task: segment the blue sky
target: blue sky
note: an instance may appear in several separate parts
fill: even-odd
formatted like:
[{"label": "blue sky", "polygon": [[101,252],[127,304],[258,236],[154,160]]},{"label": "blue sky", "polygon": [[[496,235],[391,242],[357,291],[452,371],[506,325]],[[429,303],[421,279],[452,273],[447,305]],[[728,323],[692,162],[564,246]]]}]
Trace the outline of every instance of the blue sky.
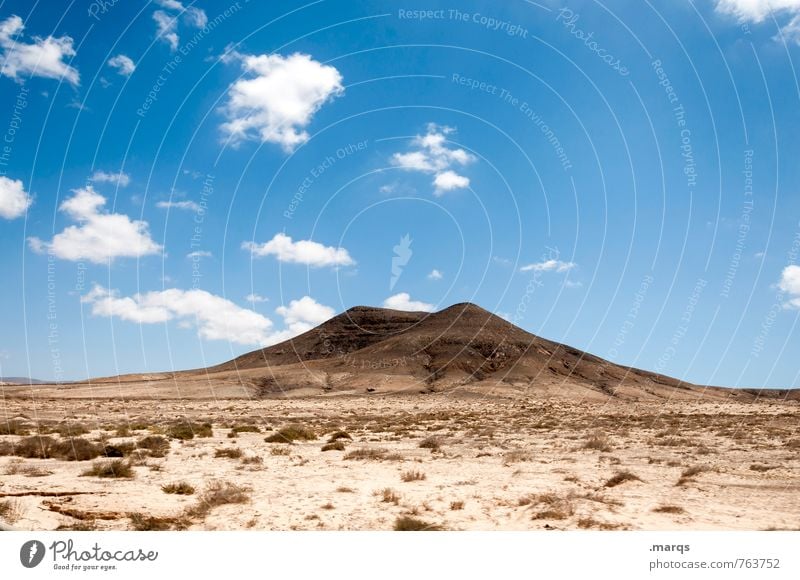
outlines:
[{"label": "blue sky", "polygon": [[658,371],[700,384],[798,387],[797,323],[800,301],[798,163],[800,0],[773,1],[774,13],[760,0],[628,3],[613,7],[590,1],[556,2],[214,2],[154,2],[81,3],[3,2],[0,6],[0,134],[0,237],[2,248],[0,375],[57,379],[201,367],[289,337],[357,304],[433,310],[461,301],[473,301],[532,332],[625,364]]}]

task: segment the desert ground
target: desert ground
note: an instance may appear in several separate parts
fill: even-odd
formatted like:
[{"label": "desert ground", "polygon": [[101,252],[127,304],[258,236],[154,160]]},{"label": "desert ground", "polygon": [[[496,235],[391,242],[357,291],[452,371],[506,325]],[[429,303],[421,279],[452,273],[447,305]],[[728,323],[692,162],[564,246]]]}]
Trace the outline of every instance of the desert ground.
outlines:
[{"label": "desert ground", "polygon": [[0,410],[0,519],[17,529],[34,530],[241,530],[543,530],[592,529],[625,530],[735,530],[800,529],[800,406],[797,402],[681,401],[660,402],[540,400],[529,398],[429,396],[366,396],[273,400],[114,400],[6,398]]}]

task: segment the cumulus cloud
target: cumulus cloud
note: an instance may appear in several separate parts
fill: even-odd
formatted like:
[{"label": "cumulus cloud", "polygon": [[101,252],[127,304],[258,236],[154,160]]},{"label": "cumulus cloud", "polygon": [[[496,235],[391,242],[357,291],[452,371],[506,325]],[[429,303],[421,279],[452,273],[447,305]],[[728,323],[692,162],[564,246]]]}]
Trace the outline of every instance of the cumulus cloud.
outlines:
[{"label": "cumulus cloud", "polygon": [[253,303],[260,303],[267,302],[269,299],[260,295],[256,293],[249,293],[245,298],[248,302]]},{"label": "cumulus cloud", "polygon": [[187,254],[186,258],[192,259],[209,258],[213,256],[210,251],[194,251]]},{"label": "cumulus cloud", "polygon": [[129,76],[134,72],[136,67],[131,58],[123,54],[120,54],[113,57],[107,61],[107,64],[113,68],[117,69],[118,73],[123,76]]},{"label": "cumulus cloud", "polygon": [[208,340],[225,340],[236,344],[267,346],[290,338],[330,318],[334,312],[331,308],[321,305],[308,296],[290,302],[289,307],[280,307],[275,311],[284,318],[285,330],[273,331],[273,322],[268,318],[250,309],[240,307],[228,299],[199,289],[183,290],[177,288],[135,294],[129,297],[121,297],[118,292],[95,285],[92,290],[81,298],[82,303],[91,305],[91,313],[96,316],[111,317],[140,324],[150,324],[176,321],[183,326],[194,326],[201,338]]},{"label": "cumulus cloud", "polygon": [[25,190],[21,180],[13,180],[4,176],[0,176],[0,217],[7,219],[14,219],[20,217],[25,213],[32,203],[32,198]]},{"label": "cumulus cloud", "polygon": [[781,36],[790,41],[800,44],[800,0],[716,0],[716,8],[718,12],[735,16],[741,22],[751,22],[756,24],[762,23],[771,16],[784,21],[784,24],[780,24],[781,35],[776,36],[777,40]]},{"label": "cumulus cloud", "polygon": [[289,306],[281,306],[276,309],[276,313],[283,317],[288,332],[297,335],[307,331],[333,317],[335,313],[333,309],[327,306],[320,304],[309,296],[305,296],[300,299],[290,301]]},{"label": "cumulus cloud", "polygon": [[434,194],[441,195],[450,190],[466,188],[470,183],[469,179],[453,170],[453,167],[465,166],[475,161],[475,157],[462,149],[450,148],[446,145],[447,135],[455,132],[453,128],[429,123],[426,134],[415,137],[412,143],[415,149],[404,153],[395,153],[390,160],[392,164],[406,170],[433,174]]},{"label": "cumulus cloud", "polygon": [[76,54],[73,45],[73,39],[68,36],[57,37],[50,36],[43,38],[36,36],[32,37],[32,43],[27,43],[21,38],[24,27],[23,20],[19,16],[13,15],[0,23],[0,48],[2,52],[0,56],[0,74],[16,79],[21,75],[36,76],[55,79],[63,79],[76,87],[79,83],[79,74],[77,69],[66,63],[65,59],[72,57]]},{"label": "cumulus cloud", "polygon": [[173,51],[177,49],[179,42],[179,37],[177,33],[177,18],[161,10],[156,10],[152,16],[155,22],[157,30],[156,37],[167,43]]},{"label": "cumulus cloud", "polygon": [[305,264],[313,267],[336,266],[348,266],[356,264],[345,248],[328,246],[309,240],[299,240],[295,243],[290,236],[278,232],[272,239],[267,242],[260,244],[252,242],[243,242],[242,248],[250,251],[253,256],[260,257],[272,255],[282,262]]},{"label": "cumulus cloud", "polygon": [[131,220],[127,215],[103,212],[102,208],[107,200],[95,191],[91,185],[74,191],[75,195],[62,203],[59,209],[79,224],[67,227],[53,238],[51,242],[45,242],[37,238],[29,238],[29,243],[32,249],[37,252],[49,251],[59,258],[74,261],[87,260],[94,263],[105,263],[120,257],[138,257],[159,253],[164,249],[150,238],[147,221]]},{"label": "cumulus cloud", "polygon": [[197,212],[201,210],[200,206],[196,202],[185,200],[181,201],[160,201],[156,203],[156,207],[162,209],[173,209]]},{"label": "cumulus cloud", "polygon": [[279,144],[289,153],[310,138],[306,128],[316,113],[325,103],[344,92],[341,75],[337,69],[314,60],[309,54],[295,53],[288,56],[275,55],[236,55],[245,73],[244,77],[231,84],[228,90],[228,99],[223,111],[229,120],[221,125],[221,129],[234,143],[249,139]]},{"label": "cumulus cloud", "polygon": [[556,272],[561,273],[570,271],[578,265],[573,262],[566,262],[554,259],[549,259],[544,261],[527,265],[520,268],[521,272],[533,271],[534,272]]},{"label": "cumulus cloud", "polygon": [[440,280],[443,278],[443,274],[437,269],[433,269],[427,276],[428,279],[433,280]]},{"label": "cumulus cloud", "polygon": [[434,305],[420,301],[413,301],[408,293],[402,292],[389,297],[383,303],[383,307],[391,309],[405,311],[413,311],[432,312],[434,309]]},{"label": "cumulus cloud", "polygon": [[786,308],[800,309],[800,266],[796,265],[789,265],[783,269],[780,280],[778,284],[779,289],[784,293],[788,295],[788,300],[785,304]]},{"label": "cumulus cloud", "polygon": [[197,28],[204,28],[208,22],[207,14],[201,9],[191,6],[186,8],[182,2],[175,0],[158,0],[157,4],[165,10],[156,10],[152,16],[156,24],[157,32],[156,37],[167,43],[173,51],[177,49],[180,39],[177,31],[179,17],[182,17],[184,22],[188,25]]},{"label": "cumulus cloud", "polygon": [[116,184],[120,187],[126,187],[130,182],[130,176],[122,171],[117,172],[117,173],[101,171],[95,171],[90,179],[96,183],[112,183]]}]

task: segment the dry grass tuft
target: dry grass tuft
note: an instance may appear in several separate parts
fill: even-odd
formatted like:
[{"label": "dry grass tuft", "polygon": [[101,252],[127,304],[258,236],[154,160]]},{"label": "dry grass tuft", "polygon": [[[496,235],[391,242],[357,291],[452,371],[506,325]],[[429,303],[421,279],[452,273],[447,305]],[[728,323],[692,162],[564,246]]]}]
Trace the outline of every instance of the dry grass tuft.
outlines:
[{"label": "dry grass tuft", "polygon": [[405,482],[421,481],[426,479],[426,475],[422,472],[417,470],[409,470],[402,473],[401,476],[402,481]]},{"label": "dry grass tuft", "polygon": [[194,487],[187,482],[183,481],[181,482],[176,482],[164,485],[161,488],[163,492],[168,494],[183,495],[193,495],[196,491]]},{"label": "dry grass tuft", "polygon": [[239,448],[221,448],[215,450],[214,458],[219,458],[240,459],[243,455],[243,451]]},{"label": "dry grass tuft", "polygon": [[664,505],[656,507],[652,511],[655,513],[678,514],[682,514],[686,512],[682,507],[678,506],[670,505]]},{"label": "dry grass tuft", "polygon": [[330,451],[344,451],[346,447],[342,441],[333,441],[335,442],[327,443],[321,447],[321,451],[325,452]]}]

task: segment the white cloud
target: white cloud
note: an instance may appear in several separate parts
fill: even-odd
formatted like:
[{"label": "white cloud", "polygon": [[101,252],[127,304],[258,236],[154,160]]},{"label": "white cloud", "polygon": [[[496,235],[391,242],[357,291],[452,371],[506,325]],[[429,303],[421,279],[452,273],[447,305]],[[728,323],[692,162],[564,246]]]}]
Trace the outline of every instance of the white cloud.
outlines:
[{"label": "white cloud", "polygon": [[273,331],[273,322],[268,318],[250,309],[240,307],[227,299],[199,289],[188,290],[170,289],[136,294],[130,297],[120,297],[117,292],[96,285],[91,291],[81,298],[82,303],[91,305],[93,315],[116,318],[140,324],[151,324],[175,321],[182,327],[196,327],[199,337],[208,340],[224,340],[238,344],[266,346],[277,343],[297,335],[330,318],[334,313],[333,309],[318,303],[308,296],[290,302],[289,307],[280,307],[275,311],[284,318],[285,330]]},{"label": "white cloud", "polygon": [[443,278],[443,274],[437,269],[433,269],[427,276],[428,279],[433,280],[440,280]]},{"label": "white cloud", "polygon": [[[196,28],[204,28],[208,22],[207,14],[201,9],[191,6],[186,8],[181,1],[173,0],[158,0],[157,4],[161,6],[165,10],[156,10],[152,16],[157,28],[157,33],[156,37],[167,43],[173,51],[177,49],[180,39],[178,33],[178,17],[183,16],[184,23]],[[174,15],[172,12],[178,12]]]},{"label": "white cloud", "polygon": [[104,263],[119,257],[138,257],[159,253],[164,249],[149,236],[147,221],[131,220],[127,215],[115,213],[106,213],[101,210],[107,200],[90,186],[74,190],[75,195],[62,203],[59,209],[80,224],[66,227],[61,233],[55,235],[51,242],[45,242],[37,238],[29,238],[29,244],[34,251],[40,252],[49,251],[59,258],[74,261],[86,260],[96,263]]},{"label": "white cloud", "polygon": [[107,64],[113,68],[116,68],[118,73],[123,76],[130,76],[135,70],[136,66],[131,58],[123,54],[120,54],[113,57],[107,61]]},{"label": "white cloud", "polygon": [[432,312],[434,309],[434,305],[424,302],[411,300],[410,294],[403,292],[389,297],[383,303],[383,307],[391,309],[405,311],[415,311]]},{"label": "white cloud", "polygon": [[775,40],[781,40],[781,36],[792,42],[800,43],[800,0],[716,0],[716,8],[718,12],[735,16],[741,22],[751,22],[755,24],[762,23],[771,16],[779,20],[790,19],[785,24],[779,25],[781,34],[776,36]]},{"label": "white cloud", "polygon": [[253,303],[261,303],[269,301],[269,299],[260,295],[256,293],[249,293],[245,298],[248,302]]},{"label": "white cloud", "polygon": [[764,21],[771,13],[780,13],[782,12],[794,14],[800,12],[800,0],[717,0],[716,7],[719,12],[733,15],[737,17],[742,21],[749,21],[757,23]]},{"label": "white cloud", "polygon": [[435,191],[435,195],[441,195],[445,192],[457,189],[462,189],[468,187],[470,182],[469,178],[458,174],[451,170],[448,170],[436,175],[434,179]]},{"label": "white cloud", "polygon": [[800,309],[800,266],[794,265],[789,265],[784,268],[782,272],[780,281],[777,285],[781,291],[789,295],[789,299],[785,306],[787,308]]},{"label": "white cloud", "polygon": [[130,176],[122,171],[115,173],[101,171],[97,171],[90,177],[91,181],[98,183],[114,183],[121,187],[126,187],[130,182]]},{"label": "white cloud", "polygon": [[556,272],[561,273],[566,272],[576,267],[578,265],[573,262],[565,262],[554,259],[549,259],[544,261],[527,265],[520,268],[521,272],[531,271],[538,272]]},{"label": "white cloud", "polygon": [[290,301],[289,306],[281,306],[276,309],[276,313],[283,317],[288,332],[297,335],[307,331],[333,317],[335,313],[334,309],[320,304],[308,296],[304,296],[302,299]]},{"label": "white cloud", "polygon": [[252,242],[243,242],[242,248],[248,250],[255,256],[260,257],[272,255],[282,262],[305,264],[313,267],[334,266],[347,266],[356,264],[345,248],[326,246],[310,240],[300,240],[294,243],[291,237],[279,232],[270,241],[260,244]]},{"label": "white cloud", "polygon": [[228,119],[220,128],[234,143],[244,140],[251,139],[280,144],[286,152],[290,152],[310,138],[306,130],[314,115],[325,103],[344,92],[341,73],[335,68],[316,61],[308,54],[295,53],[285,57],[281,55],[238,55],[246,76],[232,83],[228,90],[228,100],[223,109]]},{"label": "white cloud", "polygon": [[209,251],[195,251],[188,253],[186,257],[190,259],[198,259],[207,257],[209,258],[214,255]]},{"label": "white cloud", "polygon": [[76,53],[73,47],[73,40],[70,36],[57,37],[49,36],[45,38],[34,36],[30,44],[25,43],[21,38],[24,27],[23,20],[19,16],[13,15],[0,23],[0,48],[2,48],[0,74],[16,79],[21,75],[26,75],[57,79],[63,79],[76,87],[79,83],[79,74],[77,69],[64,62],[65,58],[73,57]]},{"label": "white cloud", "polygon": [[168,14],[162,10],[158,10],[153,13],[152,17],[156,24],[157,30],[156,37],[167,43],[173,51],[177,49],[179,41],[179,37],[177,33],[177,18]]},{"label": "white cloud", "polygon": [[446,146],[447,135],[453,133],[455,129],[430,123],[427,128],[427,133],[423,136],[418,135],[413,141],[416,150],[403,153],[395,153],[391,159],[391,164],[407,170],[434,174],[435,195],[441,195],[445,192],[468,187],[471,180],[451,169],[454,167],[465,166],[475,161],[475,157],[463,149],[450,148]]},{"label": "white cloud", "polygon": [[7,219],[14,219],[20,217],[25,213],[32,203],[32,198],[25,190],[21,180],[13,180],[4,176],[0,176],[0,217]]},{"label": "white cloud", "polygon": [[156,207],[162,209],[173,209],[197,212],[201,210],[200,206],[196,202],[184,200],[185,201],[160,201],[156,203]]},{"label": "white cloud", "polygon": [[577,281],[565,280],[564,283],[564,287],[573,289],[575,288],[579,288],[583,286],[583,282]]}]

